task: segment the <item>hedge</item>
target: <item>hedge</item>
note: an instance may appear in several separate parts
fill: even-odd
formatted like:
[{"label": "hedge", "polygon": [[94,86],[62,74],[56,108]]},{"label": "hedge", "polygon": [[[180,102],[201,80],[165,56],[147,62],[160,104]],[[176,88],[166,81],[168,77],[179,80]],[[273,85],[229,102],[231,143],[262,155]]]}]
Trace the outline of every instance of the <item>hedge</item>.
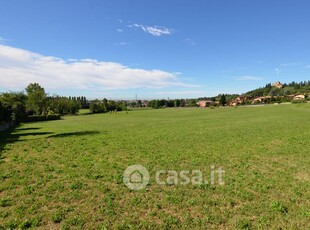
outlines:
[{"label": "hedge", "polygon": [[56,120],[60,120],[61,116],[58,114],[50,114],[46,116],[44,115],[35,115],[29,116],[25,118],[24,122],[34,122],[43,121]]},{"label": "hedge", "polygon": [[304,99],[301,99],[297,100],[292,100],[292,103],[295,104],[303,103],[307,103],[308,102]]}]

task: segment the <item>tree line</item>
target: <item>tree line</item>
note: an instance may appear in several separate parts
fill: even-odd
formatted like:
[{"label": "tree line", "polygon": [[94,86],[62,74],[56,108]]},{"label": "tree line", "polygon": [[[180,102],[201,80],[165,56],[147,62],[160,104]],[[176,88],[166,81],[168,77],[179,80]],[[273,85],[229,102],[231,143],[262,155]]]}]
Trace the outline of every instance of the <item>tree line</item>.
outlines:
[{"label": "tree line", "polygon": [[86,97],[65,97],[56,95],[54,96],[48,96],[44,88],[37,83],[31,83],[26,87],[25,92],[8,92],[0,94],[0,121],[19,123],[19,122],[27,120],[27,118],[32,116],[53,117],[62,115],[71,114],[77,114],[81,108],[85,108],[89,107]]},{"label": "tree line", "polygon": [[156,108],[154,109],[169,107],[167,108],[178,107],[197,107],[197,100],[195,99],[180,99],[168,100],[163,99],[159,100],[153,100],[149,101],[149,107]]},{"label": "tree line", "polygon": [[119,101],[119,102],[114,101],[112,100],[108,100],[105,98],[102,100],[96,99],[91,101],[90,104],[89,108],[91,113],[104,113],[112,111],[120,111],[127,110],[127,107],[125,103]]},{"label": "tree line", "polygon": [[288,83],[289,84],[284,83],[282,88],[278,88],[274,87],[270,84],[266,84],[265,87],[261,87],[250,91],[242,95],[249,98],[253,98],[265,96],[281,97],[285,97],[290,95],[303,94],[309,94],[310,92],[310,81],[304,81],[298,82],[292,81],[294,82]]}]

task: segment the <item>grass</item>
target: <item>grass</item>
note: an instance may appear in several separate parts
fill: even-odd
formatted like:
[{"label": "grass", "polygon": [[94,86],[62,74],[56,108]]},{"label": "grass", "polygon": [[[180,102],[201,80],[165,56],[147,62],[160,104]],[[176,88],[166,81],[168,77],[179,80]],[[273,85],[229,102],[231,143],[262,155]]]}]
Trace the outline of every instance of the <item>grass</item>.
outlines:
[{"label": "grass", "polygon": [[[310,125],[310,103],[300,105],[278,105],[242,108],[138,110],[108,114],[85,115],[65,117],[63,120],[23,124],[10,134],[2,134],[0,146],[0,229],[29,228],[54,229],[155,229],[170,228],[247,229],[310,229],[310,157],[309,153]],[[154,176],[157,170],[200,170],[206,175],[210,174],[210,165],[221,166],[225,169],[224,186],[166,185],[155,184]],[[147,168],[151,176],[150,184],[144,189],[139,191],[131,191],[123,183],[123,171],[132,164],[141,164]]]}]

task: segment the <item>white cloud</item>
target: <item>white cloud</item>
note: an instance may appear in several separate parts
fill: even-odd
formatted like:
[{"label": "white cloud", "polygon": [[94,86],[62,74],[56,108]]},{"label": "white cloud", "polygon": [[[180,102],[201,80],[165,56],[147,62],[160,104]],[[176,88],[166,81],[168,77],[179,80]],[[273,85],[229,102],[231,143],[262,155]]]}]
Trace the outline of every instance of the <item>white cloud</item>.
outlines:
[{"label": "white cloud", "polygon": [[278,68],[275,68],[275,71],[278,76],[281,72],[282,71]]},{"label": "white cloud", "polygon": [[260,77],[250,76],[243,76],[235,80],[244,81],[259,81],[264,79]]},{"label": "white cloud", "polygon": [[155,70],[148,70],[128,67],[119,63],[111,62],[103,62],[92,59],[72,59],[64,60],[59,58],[48,56],[44,56],[40,54],[25,50],[3,45],[0,45],[0,85],[2,89],[19,90],[25,88],[30,82],[37,82],[48,89],[103,90],[115,90],[126,89],[149,88],[182,87],[194,87],[197,85],[192,85],[181,82],[176,74],[154,69]]},{"label": "white cloud", "polygon": [[174,33],[174,31],[175,30],[160,26],[149,26],[138,24],[130,24],[132,25],[128,25],[128,27],[133,28],[137,28],[141,29],[145,32],[150,34],[154,36],[170,35]]},{"label": "white cloud", "polygon": [[123,32],[123,29],[118,28],[117,31],[119,32]]}]

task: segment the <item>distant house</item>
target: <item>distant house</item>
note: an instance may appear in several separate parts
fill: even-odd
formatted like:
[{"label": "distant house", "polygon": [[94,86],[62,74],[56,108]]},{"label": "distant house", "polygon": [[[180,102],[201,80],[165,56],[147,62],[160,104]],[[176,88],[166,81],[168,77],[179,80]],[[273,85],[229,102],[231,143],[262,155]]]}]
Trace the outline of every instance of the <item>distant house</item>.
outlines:
[{"label": "distant house", "polygon": [[207,100],[200,100],[202,101],[198,101],[197,104],[199,107],[208,107],[212,105],[213,101]]},{"label": "distant house", "polygon": [[232,106],[236,106],[241,104],[245,102],[247,98],[242,96],[240,96],[236,98],[235,99],[230,101],[229,105]]},{"label": "distant house", "polygon": [[280,82],[278,81],[274,83],[273,82],[272,86],[277,88],[282,89],[283,88],[283,84]]},{"label": "distant house", "polygon": [[297,95],[287,95],[286,97],[290,99],[292,99]]},{"label": "distant house", "polygon": [[302,100],[306,99],[306,96],[304,95],[297,95],[293,97],[293,100]]},{"label": "distant house", "polygon": [[263,103],[267,100],[269,100],[273,97],[269,96],[264,96],[262,97],[258,97],[254,99],[253,99],[252,103],[254,104],[255,103]]}]

